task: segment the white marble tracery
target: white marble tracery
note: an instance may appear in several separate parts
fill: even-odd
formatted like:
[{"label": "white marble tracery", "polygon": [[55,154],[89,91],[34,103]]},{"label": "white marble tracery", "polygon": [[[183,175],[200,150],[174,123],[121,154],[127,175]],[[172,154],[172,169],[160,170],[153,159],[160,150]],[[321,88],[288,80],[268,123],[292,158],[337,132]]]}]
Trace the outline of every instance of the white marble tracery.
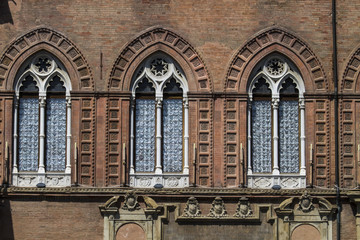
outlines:
[{"label": "white marble tracery", "polygon": [[[14,86],[16,95],[14,113],[13,174],[13,185],[20,186],[35,186],[39,183],[44,183],[48,186],[69,186],[71,173],[70,158],[71,130],[71,101],[70,97],[71,85],[69,77],[64,67],[57,59],[47,52],[41,52],[26,60],[18,72]],[[57,89],[50,89],[54,83],[58,84]],[[54,95],[55,92],[60,93]]]},{"label": "white marble tracery", "polygon": [[[300,188],[306,186],[305,179],[306,170],[305,157],[305,106],[303,97],[305,90],[304,84],[300,74],[296,67],[290,61],[275,53],[259,63],[260,69],[253,75],[252,80],[249,86],[248,123],[248,186],[256,188],[269,188],[275,185],[279,185],[284,188]],[[294,96],[295,91],[290,92],[291,99],[282,99],[286,92],[282,93],[282,89],[285,85],[285,81],[291,82],[296,91],[296,97]],[[260,79],[262,83],[260,95],[256,95],[259,91],[258,87]],[[264,100],[255,96],[269,96],[269,100]],[[265,88],[268,88],[268,92],[261,93]]]},{"label": "white marble tracery", "polygon": [[[188,126],[188,100],[187,96],[188,88],[187,81],[179,66],[170,58],[162,54],[155,54],[146,60],[134,75],[132,86],[133,99],[131,109],[130,146],[131,144],[130,163],[130,185],[136,187],[152,187],[156,184],[161,184],[165,187],[183,187],[188,186],[189,163],[188,162],[188,144],[189,139]],[[137,98],[137,92],[140,86],[144,81],[148,81],[153,89],[152,93],[146,96],[151,99]],[[175,81],[175,93],[167,88],[170,82],[174,85]]]}]

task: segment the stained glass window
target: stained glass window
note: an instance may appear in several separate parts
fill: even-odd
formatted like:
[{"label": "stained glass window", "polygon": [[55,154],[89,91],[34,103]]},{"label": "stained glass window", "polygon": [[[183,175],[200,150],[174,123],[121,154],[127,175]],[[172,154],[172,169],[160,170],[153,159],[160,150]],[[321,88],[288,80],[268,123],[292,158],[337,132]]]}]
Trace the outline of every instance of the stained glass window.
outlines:
[{"label": "stained glass window", "polygon": [[39,98],[30,98],[22,97],[19,101],[19,129],[18,133],[19,137],[18,148],[19,154],[19,158],[18,162],[20,171],[37,171],[38,165],[38,146],[39,116]]},{"label": "stained glass window", "polygon": [[135,120],[135,155],[136,163],[135,165],[136,171],[143,172],[150,172],[154,171],[155,161],[155,100],[151,99],[136,99]]},{"label": "stained glass window", "polygon": [[65,171],[66,144],[66,102],[65,98],[48,98],[46,108],[46,171]]},{"label": "stained glass window", "polygon": [[272,152],[271,148],[272,136],[271,105],[271,101],[263,100],[259,100],[257,101],[253,101],[252,106],[252,127],[251,125],[252,133],[252,151],[253,171],[257,173],[263,173],[272,171],[271,167],[271,157]]},{"label": "stained glass window", "polygon": [[163,104],[163,168],[164,172],[182,172],[182,143],[183,145],[182,136],[183,133],[182,128],[183,123],[182,114],[182,99],[164,99]]},{"label": "stained glass window", "polygon": [[279,136],[280,172],[285,173],[294,173],[299,171],[299,126],[298,122],[299,118],[298,113],[298,101],[294,100],[290,101],[290,100],[285,101],[280,101],[279,108]]}]

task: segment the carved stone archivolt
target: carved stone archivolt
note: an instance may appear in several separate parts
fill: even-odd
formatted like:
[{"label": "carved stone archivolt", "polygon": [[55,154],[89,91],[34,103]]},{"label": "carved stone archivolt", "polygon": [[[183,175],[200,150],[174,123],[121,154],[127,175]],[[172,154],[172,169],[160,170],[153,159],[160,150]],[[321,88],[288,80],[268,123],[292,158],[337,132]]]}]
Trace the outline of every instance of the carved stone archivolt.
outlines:
[{"label": "carved stone archivolt", "polygon": [[[243,45],[235,55],[228,71],[224,87],[225,91],[234,91],[238,90],[243,91],[246,89],[246,82],[240,83],[241,79],[247,79],[248,72],[252,70],[253,66],[252,60],[261,56],[260,52],[270,53],[271,52],[280,51],[298,58],[296,61],[299,66],[303,64],[303,67],[309,69],[308,73],[303,72],[305,84],[307,91],[323,91],[328,89],[328,82],[325,73],[319,60],[314,53],[306,43],[306,42],[288,31],[279,27],[271,28],[263,31]],[[283,67],[281,62],[275,60],[269,63],[268,69],[271,74],[278,75],[283,72]]]},{"label": "carved stone archivolt", "polygon": [[192,197],[190,197],[187,202],[183,212],[182,216],[187,217],[197,217],[201,216],[201,212],[199,204],[196,198]]},{"label": "carved stone archivolt", "polygon": [[[29,56],[40,50],[48,51],[55,55],[63,64],[68,66],[67,71],[68,71],[72,81],[73,90],[93,90],[94,85],[91,70],[79,49],[68,39],[63,35],[51,29],[45,28],[37,28],[18,38],[13,42],[9,46],[0,57],[0,71],[0,84],[0,88],[8,88],[10,91],[14,84],[6,79],[14,79],[16,69],[21,65],[21,62],[17,61],[20,58],[29,57],[25,54],[29,53]],[[46,73],[47,68],[51,68],[52,64],[48,59],[40,57],[36,63],[40,74]],[[77,76],[73,75],[68,63],[70,63],[74,71]]]},{"label": "carved stone archivolt", "polygon": [[235,214],[233,215],[236,217],[246,218],[251,216],[253,215],[253,211],[252,211],[248,198],[244,197],[241,197],[237,206],[237,209]]},{"label": "carved stone archivolt", "polygon": [[212,208],[210,209],[210,213],[207,215],[210,217],[215,217],[217,218],[226,217],[228,216],[227,211],[226,211],[224,202],[221,197],[216,197],[214,201],[212,203]]},{"label": "carved stone archivolt", "polygon": [[[186,40],[169,30],[161,28],[154,28],[144,33],[130,42],[121,52],[119,57],[115,62],[111,71],[108,87],[111,90],[126,90],[131,86],[127,79],[131,79],[131,76],[127,77],[127,74],[130,74],[132,65],[136,65],[141,59],[142,53],[147,51],[152,52],[162,50],[175,59],[181,59],[176,57],[176,55],[181,54],[181,58],[185,61],[178,64],[182,65],[186,64],[189,66],[185,69],[190,69],[192,73],[187,74],[185,73],[189,81],[190,90],[211,91],[213,87],[205,65],[199,54],[196,51]],[[151,71],[153,75],[160,76],[166,73],[167,63],[162,61],[155,61],[154,60]]]}]

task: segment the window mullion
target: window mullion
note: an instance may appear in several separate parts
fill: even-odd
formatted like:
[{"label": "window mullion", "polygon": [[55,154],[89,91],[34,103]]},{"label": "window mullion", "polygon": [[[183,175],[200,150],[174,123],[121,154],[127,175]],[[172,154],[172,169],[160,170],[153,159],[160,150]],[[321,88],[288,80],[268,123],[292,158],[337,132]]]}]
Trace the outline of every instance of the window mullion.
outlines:
[{"label": "window mullion", "polygon": [[13,146],[13,168],[12,172],[14,173],[18,173],[17,159],[18,147],[18,123],[19,99],[20,98],[16,97],[14,103],[14,132],[13,137],[14,141]]},{"label": "window mullion", "polygon": [[131,152],[130,150],[130,174],[134,174],[135,173],[134,164],[134,129],[135,121],[134,117],[135,107],[135,99],[133,98],[131,102],[130,117],[131,124],[130,135],[130,146],[132,150]]},{"label": "window mullion", "polygon": [[188,128],[189,122],[188,117],[189,113],[189,105],[188,100],[186,97],[183,102],[184,108],[184,130],[184,166],[183,173],[185,174],[189,174],[189,157],[188,159],[189,151],[189,132]]},{"label": "window mullion", "polygon": [[251,175],[252,173],[252,159],[251,157],[252,153],[251,149],[252,143],[252,119],[251,115],[252,111],[252,100],[251,98],[248,102],[248,112],[247,116],[248,126],[248,161],[248,175]]},{"label": "window mullion", "polygon": [[156,97],[156,165],[155,174],[162,174],[161,158],[162,148],[161,150],[162,144],[162,134],[161,130],[162,122],[162,98],[158,97],[157,99]]},{"label": "window mullion", "polygon": [[38,173],[45,173],[45,167],[44,163],[45,153],[45,114],[46,98],[45,96],[41,96],[39,97],[40,115],[40,124],[39,129],[40,127],[39,138],[39,164]]},{"label": "window mullion", "polygon": [[280,174],[279,169],[279,145],[278,140],[279,142],[278,129],[279,129],[278,125],[278,112],[279,102],[279,98],[278,96],[274,96],[272,99],[273,115],[273,171],[273,175],[277,175]]},{"label": "window mullion", "polygon": [[300,175],[306,175],[305,153],[305,100],[302,98],[299,99],[300,117],[300,150],[301,148],[300,157],[301,163],[300,171]]},{"label": "window mullion", "polygon": [[66,126],[67,130],[66,141],[66,166],[65,173],[71,173],[70,155],[71,141],[71,100],[69,96],[66,100],[66,111],[67,117]]}]

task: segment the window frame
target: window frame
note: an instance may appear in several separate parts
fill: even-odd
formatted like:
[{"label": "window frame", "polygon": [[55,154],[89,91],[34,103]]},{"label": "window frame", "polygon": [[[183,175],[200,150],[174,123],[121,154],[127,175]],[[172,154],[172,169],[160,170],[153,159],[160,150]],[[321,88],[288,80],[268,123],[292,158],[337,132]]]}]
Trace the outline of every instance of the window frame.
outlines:
[{"label": "window frame", "polygon": [[[304,98],[305,88],[303,80],[298,69],[292,62],[282,55],[276,54],[272,54],[258,63],[250,78],[251,79],[248,89],[247,133],[248,139],[247,158],[248,156],[247,170],[248,187],[255,188],[270,188],[278,184],[280,187],[289,189],[306,187],[305,139],[305,102]],[[298,119],[299,133],[299,172],[295,173],[281,173],[279,168],[281,159],[280,158],[280,148],[279,144],[280,140],[280,123],[279,106],[282,96],[280,93],[283,83],[290,78],[295,83],[298,94],[297,93],[299,117]],[[271,106],[271,125],[272,129],[271,138],[271,164],[272,168],[270,173],[253,172],[252,150],[253,146],[252,141],[252,103],[256,98],[256,94],[254,93],[255,85],[260,79],[264,79],[270,90]],[[284,63],[284,68],[283,72],[277,75],[270,74],[266,68],[267,64],[274,59],[278,59]]]},{"label": "window frame", "polygon": [[[70,78],[65,69],[64,65],[53,55],[45,51],[41,51],[26,59],[19,69],[15,79],[14,113],[13,114],[14,118],[13,147],[13,164],[12,173],[13,179],[12,183],[16,186],[33,187],[40,183],[53,187],[62,187],[71,185],[71,167],[70,160],[71,138],[71,100],[70,91],[72,90]],[[19,122],[19,102],[23,93],[21,89],[24,79],[30,75],[36,83],[38,90],[37,94],[31,94],[39,100],[39,114],[38,139],[38,166],[37,171],[19,171],[18,164],[18,160]],[[57,93],[48,91],[50,84],[55,76],[58,76],[65,89],[63,96],[66,105],[65,110],[66,119],[65,136],[65,150],[66,148],[64,163],[65,166],[64,171],[47,171],[45,167],[46,163],[46,129],[47,125],[46,120],[46,103],[47,98],[56,97]],[[35,68],[36,63],[39,59],[44,57],[49,59],[51,63],[49,69],[45,72]]]},{"label": "window frame", "polygon": [[[137,69],[134,75],[131,89],[132,95],[131,99],[130,116],[130,169],[129,173],[130,177],[130,186],[148,188],[153,187],[157,184],[160,186],[174,188],[187,187],[189,184],[189,161],[188,157],[189,153],[189,143],[188,118],[189,114],[188,97],[187,95],[189,87],[185,76],[180,66],[170,57],[163,53],[156,53],[147,58]],[[154,158],[155,168],[153,172],[136,172],[135,166],[136,162],[135,155],[135,102],[138,97],[136,91],[138,85],[142,82],[145,77],[152,85],[155,90],[154,98],[155,102],[155,160]],[[181,97],[182,101],[182,113],[183,117],[182,134],[183,145],[182,154],[182,172],[163,172],[163,110],[162,105],[164,100],[174,96],[179,97],[179,95],[168,95],[165,97],[164,89],[166,88],[166,84],[173,79],[179,84],[182,91]],[[163,59],[167,64],[167,71],[163,74],[156,75],[151,71],[152,63],[155,59]]]}]

